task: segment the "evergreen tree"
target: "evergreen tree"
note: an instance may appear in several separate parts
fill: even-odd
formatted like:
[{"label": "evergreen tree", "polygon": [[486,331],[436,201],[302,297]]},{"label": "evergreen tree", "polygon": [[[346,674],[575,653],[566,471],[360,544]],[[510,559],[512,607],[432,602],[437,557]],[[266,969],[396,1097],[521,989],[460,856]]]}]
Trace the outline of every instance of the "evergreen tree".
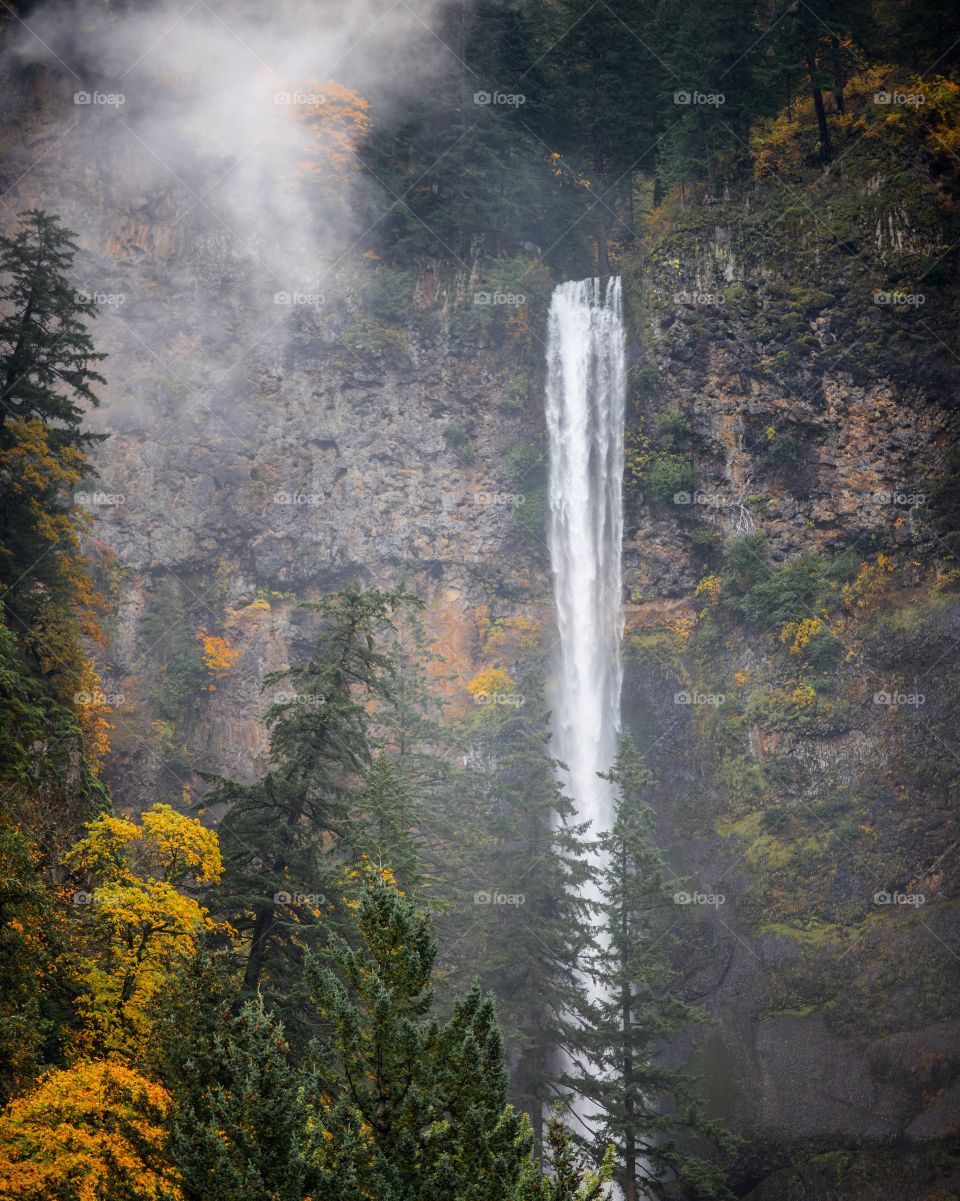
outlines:
[{"label": "evergreen tree", "polygon": [[413,831],[418,822],[417,807],[406,783],[390,759],[382,752],[374,760],[365,778],[362,796],[358,801],[356,810],[346,821],[343,848],[356,861],[368,860],[379,865],[389,865],[401,887],[407,892],[417,888],[422,880],[420,855]]},{"label": "evergreen tree", "polygon": [[587,1003],[583,972],[592,938],[590,905],[583,897],[593,872],[585,843],[586,826],[574,821],[574,805],[557,784],[557,765],[548,752],[549,732],[540,681],[531,674],[517,685],[523,705],[491,705],[481,708],[476,730],[476,749],[484,766],[478,792],[489,837],[472,909],[476,927],[468,944],[480,967],[482,982],[495,996],[507,1039],[513,1098],[530,1113],[535,1135],[540,1138],[550,1109],[558,1094],[562,1069],[557,1052],[573,1053],[580,1046]]},{"label": "evergreen tree", "polygon": [[304,942],[318,932],[322,896],[331,885],[327,862],[331,845],[342,835],[348,813],[357,796],[356,783],[371,767],[371,702],[390,698],[394,674],[391,657],[377,644],[398,608],[420,602],[402,588],[389,591],[365,590],[353,585],[306,607],[320,614],[316,653],[306,664],[270,675],[264,686],[283,685],[283,696],[267,709],[272,769],[250,786],[219,778],[208,802],[230,805],[219,829],[227,871],[223,900],[235,928],[250,935],[250,949],[245,971],[245,988],[256,990],[269,963],[270,985],[294,1010],[298,997],[298,971]]},{"label": "evergreen tree", "polygon": [[207,1089],[217,1077],[219,1058],[216,1041],[228,1027],[232,1005],[236,1004],[241,986],[237,966],[218,933],[206,935],[195,953],[182,958],[166,981],[151,1010],[152,1039],[142,1050],[142,1061],[147,1075],[161,1081],[182,1107],[189,1104],[197,1114],[203,1110]]},{"label": "evergreen tree", "polygon": [[27,1083],[37,1069],[41,1045],[50,1023],[42,1014],[41,1003],[46,972],[45,949],[38,933],[49,921],[51,908],[49,896],[38,878],[29,842],[18,832],[0,821],[0,1105],[4,1104]]},{"label": "evergreen tree", "polygon": [[533,1181],[527,1201],[608,1201],[610,1193],[605,1187],[612,1178],[614,1169],[614,1149],[612,1145],[607,1147],[598,1169],[590,1170],[579,1151],[573,1136],[564,1123],[559,1108],[553,1114],[547,1126],[546,1145],[541,1174]]},{"label": "evergreen tree", "polygon": [[65,696],[77,691],[80,625],[73,607],[88,608],[93,597],[85,562],[79,552],[79,519],[72,492],[92,471],[85,452],[100,436],[81,431],[85,405],[99,404],[93,386],[104,381],[94,365],[106,356],[97,352],[82,320],[97,313],[94,302],[76,291],[68,276],[77,247],[57,217],[35,209],[20,214],[21,230],[14,235],[0,238],[0,271],[8,280],[0,289],[0,437],[0,590],[19,637],[30,631],[25,643],[42,665],[44,659],[67,665]]},{"label": "evergreen tree", "polygon": [[174,1118],[171,1145],[172,1160],[181,1174],[184,1201],[302,1201],[310,1186],[311,1160],[306,1106],[300,1077],[287,1061],[288,1048],[281,1025],[273,1023],[264,1012],[260,997],[247,1002],[214,1043],[214,1075],[198,1102],[189,1094]]},{"label": "evergreen tree", "polygon": [[0,303],[11,311],[0,320],[0,431],[11,418],[38,419],[51,428],[51,445],[83,447],[96,438],[79,430],[84,411],[78,400],[96,407],[99,402],[92,386],[106,382],[92,365],[102,360],[80,318],[96,315],[96,303],[75,289],[67,277],[77,249],[72,232],[64,227],[58,218],[39,209],[20,213],[21,229],[16,235],[0,238],[0,271],[11,278],[0,291]]},{"label": "evergreen tree", "polygon": [[450,1020],[441,1027],[430,1016],[435,948],[428,917],[419,914],[400,893],[386,871],[373,873],[358,902],[351,942],[334,938],[322,962],[312,962],[308,970],[317,1007],[327,1026],[318,1044],[318,1107],[320,1181],[317,1193],[327,1201],[354,1201],[360,1195],[384,1201],[509,1201],[529,1182],[533,1170],[527,1121],[505,1104],[507,1084],[501,1039],[492,1004],[476,987],[455,1004]]},{"label": "evergreen tree", "polygon": [[599,1141],[611,1141],[617,1148],[618,1176],[626,1201],[675,1195],[678,1185],[684,1196],[701,1201],[731,1198],[719,1168],[689,1149],[698,1139],[728,1147],[729,1136],[702,1116],[687,1075],[658,1063],[657,1053],[668,1039],[705,1019],[702,1012],[679,997],[674,986],[677,978],[667,951],[677,940],[669,931],[678,882],[653,841],[653,812],[642,796],[652,780],[628,734],[624,736],[616,765],[606,777],[618,790],[613,826],[599,836],[604,937],[597,943],[591,971],[600,994],[580,1070],[567,1080],[573,1092],[598,1106],[589,1122]]}]

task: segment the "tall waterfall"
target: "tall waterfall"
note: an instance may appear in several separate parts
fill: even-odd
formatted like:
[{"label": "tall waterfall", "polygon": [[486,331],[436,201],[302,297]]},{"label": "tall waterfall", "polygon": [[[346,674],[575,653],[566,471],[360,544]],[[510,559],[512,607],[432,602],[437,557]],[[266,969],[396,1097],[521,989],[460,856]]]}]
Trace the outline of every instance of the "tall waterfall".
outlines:
[{"label": "tall waterfall", "polygon": [[560,781],[575,803],[581,820],[591,820],[591,834],[609,826],[613,799],[610,786],[596,776],[611,767],[616,756],[620,722],[622,608],[621,577],[623,438],[625,395],[625,346],[620,279],[610,279],[605,290],[599,279],[563,283],[554,290],[549,314],[546,412],[549,437],[549,542],[560,647],[551,685],[554,755],[568,766]]}]

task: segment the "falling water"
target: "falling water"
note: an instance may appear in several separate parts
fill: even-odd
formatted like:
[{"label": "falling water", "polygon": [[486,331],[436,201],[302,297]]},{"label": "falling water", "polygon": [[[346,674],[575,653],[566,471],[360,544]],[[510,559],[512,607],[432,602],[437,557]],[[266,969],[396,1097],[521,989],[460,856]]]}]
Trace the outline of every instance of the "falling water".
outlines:
[{"label": "falling water", "polygon": [[590,820],[592,834],[609,827],[613,800],[610,786],[596,775],[612,766],[618,746],[621,682],[620,641],[622,633],[621,576],[623,437],[625,390],[625,341],[619,279],[610,279],[605,289],[598,279],[560,284],[554,292],[549,315],[546,408],[550,452],[549,541],[559,637],[559,652],[552,682],[553,746],[555,756],[568,767],[560,781],[575,803],[581,820]]}]

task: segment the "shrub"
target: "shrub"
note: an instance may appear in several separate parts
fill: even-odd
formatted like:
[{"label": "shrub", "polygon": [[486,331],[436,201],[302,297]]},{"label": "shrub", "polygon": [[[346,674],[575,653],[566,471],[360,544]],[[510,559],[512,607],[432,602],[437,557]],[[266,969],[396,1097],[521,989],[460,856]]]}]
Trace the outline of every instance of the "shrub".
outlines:
[{"label": "shrub", "polygon": [[662,454],[654,457],[647,468],[645,475],[646,492],[651,499],[661,503],[671,501],[677,493],[692,493],[695,488],[695,473],[691,464],[677,455],[669,454]]},{"label": "shrub", "polygon": [[657,414],[654,420],[654,428],[657,445],[664,451],[673,451],[686,435],[690,433],[690,424],[687,418],[677,410],[673,410]]}]

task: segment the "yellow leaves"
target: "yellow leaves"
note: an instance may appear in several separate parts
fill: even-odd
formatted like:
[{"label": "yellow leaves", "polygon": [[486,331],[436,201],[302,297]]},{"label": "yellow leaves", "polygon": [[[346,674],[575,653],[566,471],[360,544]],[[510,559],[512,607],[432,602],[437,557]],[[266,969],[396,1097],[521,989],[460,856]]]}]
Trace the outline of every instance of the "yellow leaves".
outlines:
[{"label": "yellow leaves", "polygon": [[[202,630],[196,635],[203,648],[203,660],[205,669],[214,681],[222,680],[228,673],[240,655],[240,651],[233,648],[222,637],[209,635]],[[211,691],[215,690],[215,684],[211,683],[207,688]]]},{"label": "yellow leaves", "polygon": [[872,565],[865,562],[861,564],[856,577],[852,583],[844,585],[842,591],[843,602],[848,609],[862,611],[873,607],[880,599],[885,590],[895,566],[893,560],[881,553]]},{"label": "yellow leaves", "polygon": [[107,703],[100,679],[90,661],[84,660],[80,676],[80,688],[75,698],[78,708],[78,716],[83,734],[86,756],[97,775],[110,748],[109,731],[115,728],[107,719],[113,708]]},{"label": "yellow leaves", "polygon": [[201,931],[214,925],[206,910],[193,898],[178,891],[176,885],[189,877],[199,882],[218,881],[224,870],[215,833],[160,803],[143,815],[140,824],[114,815],[102,815],[87,826],[87,833],[65,857],[66,866],[84,873],[93,884],[92,892],[73,895],[76,941],[68,954],[81,991],[75,1003],[85,1026],[78,1039],[79,1048],[122,1056],[149,1037],[149,1005],[180,955],[192,949]]},{"label": "yellow leaves", "polygon": [[786,623],[780,631],[780,642],[785,645],[789,643],[789,652],[800,656],[811,640],[824,632],[828,628],[820,618],[807,618],[800,621]]},{"label": "yellow leaves", "polygon": [[470,696],[479,703],[483,703],[492,698],[512,693],[515,688],[515,682],[508,672],[500,668],[494,667],[489,667],[481,670],[467,685],[467,690]]},{"label": "yellow leaves", "polygon": [[679,616],[666,621],[666,628],[673,640],[675,648],[678,652],[683,653],[687,650],[691,636],[696,624],[697,618],[685,616]]},{"label": "yellow leaves", "polygon": [[722,581],[720,575],[712,574],[700,580],[694,590],[694,598],[706,597],[711,607],[715,607],[720,603],[722,588]]},{"label": "yellow leaves", "polygon": [[805,682],[802,681],[795,684],[791,691],[788,694],[787,699],[789,704],[796,708],[803,709],[812,707],[816,700],[816,693],[813,687]]},{"label": "yellow leaves", "polygon": [[107,1197],[123,1197],[131,1201],[177,1201],[181,1197],[176,1174],[166,1158],[167,1131],[165,1121],[171,1105],[167,1090],[126,1067],[106,1061],[84,1061],[68,1069],[49,1072],[31,1093],[12,1102],[0,1118],[0,1196],[18,1201],[102,1201]]}]

